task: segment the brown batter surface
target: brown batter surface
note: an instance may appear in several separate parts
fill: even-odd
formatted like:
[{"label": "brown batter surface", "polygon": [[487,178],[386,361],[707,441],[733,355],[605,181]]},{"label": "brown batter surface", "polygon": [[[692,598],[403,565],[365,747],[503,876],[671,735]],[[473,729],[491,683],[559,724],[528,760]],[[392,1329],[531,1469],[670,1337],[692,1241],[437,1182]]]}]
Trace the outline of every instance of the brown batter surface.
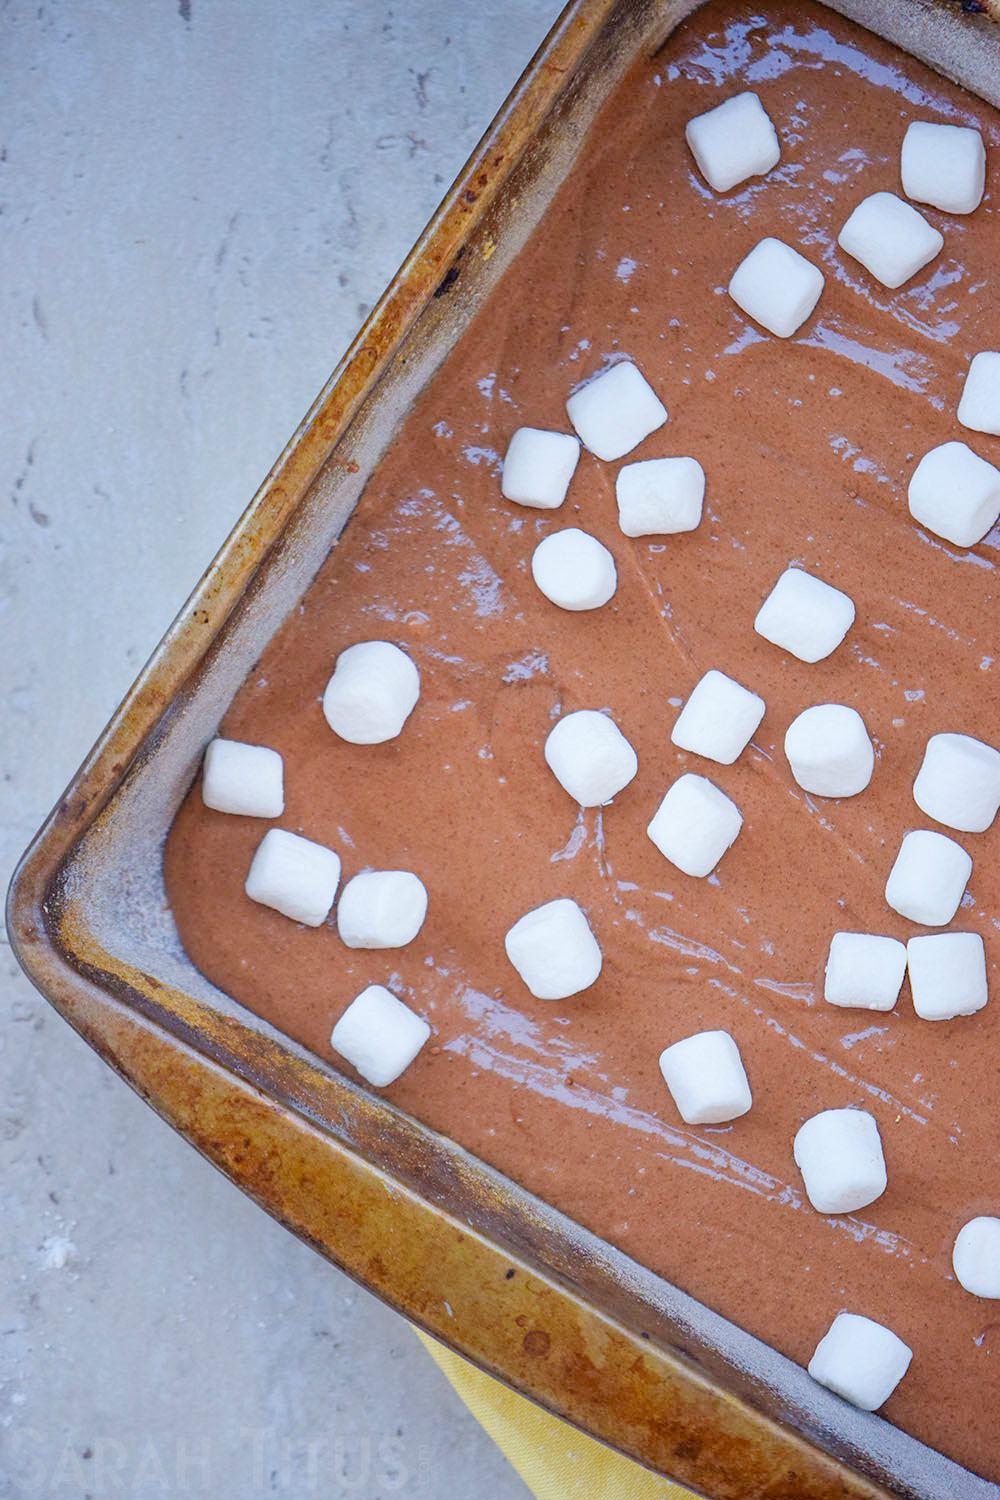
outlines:
[{"label": "brown batter surface", "polygon": [[[196,788],[183,805],[165,852],[169,896],[187,952],[220,987],[331,1062],[330,1027],[364,985],[384,982],[430,1021],[436,1035],[388,1096],[639,1260],[803,1364],[841,1307],[883,1320],[915,1349],[911,1370],[884,1410],[892,1421],[980,1473],[1000,1480],[1000,1311],[957,1285],[949,1261],[956,1230],[973,1215],[1000,1213],[996,1120],[1000,992],[979,1016],[934,1025],[915,1018],[906,987],[894,1014],[836,1010],[821,999],[829,938],[838,928],[906,937],[919,930],[887,909],[882,889],[904,831],[924,825],[910,791],[929,734],[955,729],[996,743],[998,534],[966,553],[923,533],[906,511],[906,481],[925,450],[956,437],[1000,463],[1000,440],[964,432],[954,415],[970,355],[996,345],[996,217],[989,199],[968,219],[925,212],[946,234],[943,255],[893,294],[835,247],[836,232],[863,195],[898,188],[899,144],[912,117],[979,125],[995,154],[1000,137],[996,113],[818,6],[709,6],[614,95],[547,218],[410,417],[330,559],[247,683],[222,725],[226,736],[275,746],[286,759],[286,826],[339,850],[346,879],[364,867],[414,869],[429,888],[429,918],[412,946],[390,953],[345,950],[332,923],[309,931],[245,898],[242,881],[266,824],[205,810]],[[617,528],[613,466],[583,454],[564,509],[543,514],[502,500],[498,457],[520,424],[567,430],[564,401],[573,386],[621,355],[633,357],[667,405],[671,419],[625,460],[689,453],[707,470],[706,516],[693,534],[630,541]],[[319,700],[339,650],[368,637],[397,641],[420,667],[422,698],[398,740],[369,749],[340,742],[324,723]],[[868,1108],[881,1129],[890,1182],[884,1196],[858,1216],[826,1218],[807,1205],[791,1152],[796,1128],[821,1108]],[[534,1000],[505,959],[503,935],[522,913],[558,895],[580,901],[604,951],[604,973],[589,991],[559,1005]],[[805,706],[827,700],[857,707],[877,744],[876,773],[867,792],[844,802],[809,798],[795,786],[781,748],[786,726]],[[780,132],[784,159],[768,177],[719,198],[697,177],[682,134],[685,120],[747,86],[757,91]],[[755,1096],[752,1112],[728,1127],[683,1128],[657,1069],[662,1047],[699,1029],[721,1027],[737,1037]],[[608,709],[638,751],[639,775],[609,808],[580,814],[546,768],[541,749],[556,716],[583,707]],[[709,881],[681,876],[646,838],[645,827],[668,785],[685,769],[709,775],[743,810],[744,829]],[[827,283],[817,310],[792,341],[763,336],[723,293],[735,265],[764,234],[782,237],[822,267]],[[757,607],[791,561],[846,591],[857,602],[857,625],[828,660],[806,666],[753,633]],[[668,735],[682,699],[712,666],[762,694],[768,710],[752,746],[729,768],[675,750]],[[620,588],[607,608],[564,614],[534,589],[528,559],[541,536],[576,523],[600,537],[616,556]],[[997,991],[1000,827],[959,837],[976,862],[955,926],[982,932]]]}]

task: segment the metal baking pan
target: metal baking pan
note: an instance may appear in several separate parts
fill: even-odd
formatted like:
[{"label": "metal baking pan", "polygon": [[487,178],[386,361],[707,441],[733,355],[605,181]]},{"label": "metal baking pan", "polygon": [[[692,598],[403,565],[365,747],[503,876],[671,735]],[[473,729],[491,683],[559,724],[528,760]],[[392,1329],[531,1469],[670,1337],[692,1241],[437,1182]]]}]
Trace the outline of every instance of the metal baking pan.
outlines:
[{"label": "metal baking pan", "polygon": [[[10,891],[8,922],[15,951],[31,979],[98,1052],[180,1133],[282,1223],[418,1324],[509,1384],[651,1468],[714,1498],[995,1497],[998,1491],[882,1421],[847,1409],[794,1366],[395,1108],[345,1079],[211,986],[182,954],[166,903],[160,863],[164,836],[216,727],[262,648],[299,599],[337,538],[401,419],[545,211],[603,100],[635,57],[654,51],[693,5],[663,0],[572,0],[378,306],[25,856]],[[930,0],[847,1],[833,6],[995,104],[1000,104],[1000,34],[988,16]]]}]

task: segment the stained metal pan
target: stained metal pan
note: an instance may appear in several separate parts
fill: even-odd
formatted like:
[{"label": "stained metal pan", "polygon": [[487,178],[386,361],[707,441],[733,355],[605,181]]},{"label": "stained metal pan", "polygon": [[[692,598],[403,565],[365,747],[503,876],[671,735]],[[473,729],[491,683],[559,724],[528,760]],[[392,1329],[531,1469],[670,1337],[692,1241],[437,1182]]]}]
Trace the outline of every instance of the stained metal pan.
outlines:
[{"label": "stained metal pan", "polygon": [[[634,59],[657,48],[692,5],[662,0],[572,0],[397,276],[22,861],[10,893],[8,920],[14,948],[32,981],[118,1072],[189,1141],[282,1223],[422,1327],[544,1405],[649,1466],[712,1497],[985,1497],[998,1491],[874,1418],[852,1416],[796,1368],[386,1102],[359,1089],[212,987],[184,957],[166,907],[161,868],[163,838],[211,737],[244,677],[330,550],[403,416],[545,211],[603,100]],[[924,0],[849,1],[834,7],[1000,105],[1000,36],[988,18]]]}]

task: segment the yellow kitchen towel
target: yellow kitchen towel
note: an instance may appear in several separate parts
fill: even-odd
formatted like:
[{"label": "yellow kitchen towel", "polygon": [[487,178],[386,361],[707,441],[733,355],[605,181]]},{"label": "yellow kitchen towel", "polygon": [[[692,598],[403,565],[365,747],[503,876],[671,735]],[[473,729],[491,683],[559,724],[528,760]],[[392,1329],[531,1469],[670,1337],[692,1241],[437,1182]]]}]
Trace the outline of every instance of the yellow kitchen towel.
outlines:
[{"label": "yellow kitchen towel", "polygon": [[658,1477],[498,1382],[424,1333],[416,1330],[424,1345],[475,1418],[495,1442],[538,1500],[697,1500],[690,1490]]}]

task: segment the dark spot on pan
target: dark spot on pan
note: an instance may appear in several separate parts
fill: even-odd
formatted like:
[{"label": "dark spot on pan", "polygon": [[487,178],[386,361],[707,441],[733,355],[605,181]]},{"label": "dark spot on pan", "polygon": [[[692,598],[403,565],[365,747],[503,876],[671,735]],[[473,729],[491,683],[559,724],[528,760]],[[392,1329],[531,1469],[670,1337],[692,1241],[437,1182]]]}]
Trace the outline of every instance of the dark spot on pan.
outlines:
[{"label": "dark spot on pan", "polygon": [[523,1352],[531,1357],[542,1358],[548,1354],[551,1342],[549,1334],[545,1330],[533,1329],[526,1333],[522,1342]]}]

